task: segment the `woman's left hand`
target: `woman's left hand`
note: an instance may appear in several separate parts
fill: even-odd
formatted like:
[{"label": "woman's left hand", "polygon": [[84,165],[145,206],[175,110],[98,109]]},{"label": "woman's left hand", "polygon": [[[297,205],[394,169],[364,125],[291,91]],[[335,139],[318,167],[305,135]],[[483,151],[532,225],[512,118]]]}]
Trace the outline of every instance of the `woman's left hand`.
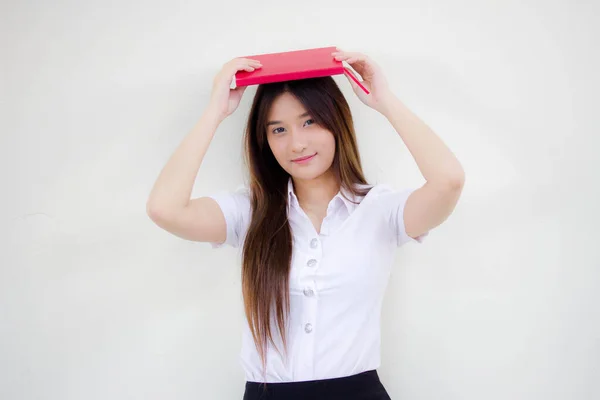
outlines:
[{"label": "woman's left hand", "polygon": [[[356,94],[363,103],[381,113],[383,113],[390,100],[394,96],[390,89],[388,83],[380,67],[374,61],[364,54],[356,52],[347,52],[335,47],[338,51],[331,53],[337,61],[346,61],[364,80],[360,83],[367,88],[370,94],[365,93],[350,77],[346,76]],[[346,72],[352,73],[351,69]]]}]

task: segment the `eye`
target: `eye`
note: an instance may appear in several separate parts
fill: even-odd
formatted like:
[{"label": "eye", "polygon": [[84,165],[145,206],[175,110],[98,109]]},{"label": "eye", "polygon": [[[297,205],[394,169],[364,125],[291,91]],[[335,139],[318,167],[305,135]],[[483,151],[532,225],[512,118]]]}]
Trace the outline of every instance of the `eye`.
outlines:
[{"label": "eye", "polygon": [[[281,128],[276,128],[272,130],[272,133],[277,134],[282,132],[277,130],[281,129],[285,129],[280,127]],[[308,119],[305,123],[305,124],[309,122],[311,122],[312,123],[308,125],[311,125],[315,123],[316,122],[312,119]]]}]

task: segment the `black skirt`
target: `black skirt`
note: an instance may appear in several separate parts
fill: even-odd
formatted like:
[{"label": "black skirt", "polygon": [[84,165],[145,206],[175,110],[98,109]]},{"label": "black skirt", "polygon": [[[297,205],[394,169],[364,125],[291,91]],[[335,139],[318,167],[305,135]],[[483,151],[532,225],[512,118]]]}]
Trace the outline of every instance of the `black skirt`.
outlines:
[{"label": "black skirt", "polygon": [[319,380],[291,382],[264,383],[247,381],[243,400],[347,400],[391,400],[386,390],[380,381],[379,377],[376,370],[370,370],[351,376],[336,378]]}]

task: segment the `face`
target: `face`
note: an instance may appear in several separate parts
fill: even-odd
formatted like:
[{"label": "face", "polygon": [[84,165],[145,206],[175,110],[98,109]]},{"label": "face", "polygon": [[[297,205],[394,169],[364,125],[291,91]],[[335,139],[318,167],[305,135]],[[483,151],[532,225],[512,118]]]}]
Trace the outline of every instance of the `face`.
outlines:
[{"label": "face", "polygon": [[274,101],[270,110],[267,121],[267,139],[271,150],[281,167],[293,177],[300,179],[314,179],[330,171],[335,153],[335,139],[333,134],[315,122],[304,107],[292,94],[285,92]]}]

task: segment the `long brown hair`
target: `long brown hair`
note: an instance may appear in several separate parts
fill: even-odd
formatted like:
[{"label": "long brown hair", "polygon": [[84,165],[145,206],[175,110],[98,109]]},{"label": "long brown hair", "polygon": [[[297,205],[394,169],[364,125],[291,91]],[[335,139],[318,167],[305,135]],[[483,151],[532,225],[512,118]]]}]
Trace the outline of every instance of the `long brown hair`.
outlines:
[{"label": "long brown hair", "polygon": [[271,322],[274,317],[287,355],[286,319],[289,314],[289,275],[292,257],[292,234],[287,215],[288,198],[287,189],[290,176],[278,163],[267,141],[267,119],[271,106],[276,98],[284,92],[289,92],[304,106],[315,123],[332,132],[335,138],[335,152],[332,168],[339,185],[354,195],[365,196],[369,188],[355,188],[355,184],[367,184],[362,169],[350,107],[332,76],[259,85],[252,104],[245,132],[245,161],[248,167],[252,215],[243,247],[242,266],[242,289],[246,317],[262,362],[263,374],[266,368],[267,340],[271,341],[276,348],[271,330]]}]

